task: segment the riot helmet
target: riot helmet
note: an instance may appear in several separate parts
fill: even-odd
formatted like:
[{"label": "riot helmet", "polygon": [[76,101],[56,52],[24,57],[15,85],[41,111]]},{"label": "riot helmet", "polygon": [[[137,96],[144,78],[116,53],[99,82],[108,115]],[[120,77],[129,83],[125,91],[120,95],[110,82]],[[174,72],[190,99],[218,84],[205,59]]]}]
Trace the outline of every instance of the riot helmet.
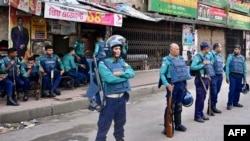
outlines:
[{"label": "riot helmet", "polygon": [[183,97],[183,101],[182,102],[183,106],[188,107],[190,107],[193,103],[193,97],[189,91],[185,91],[185,93]]},{"label": "riot helmet", "polygon": [[240,91],[244,94],[247,94],[249,91],[249,86],[246,82],[245,84],[242,84],[242,91]]}]

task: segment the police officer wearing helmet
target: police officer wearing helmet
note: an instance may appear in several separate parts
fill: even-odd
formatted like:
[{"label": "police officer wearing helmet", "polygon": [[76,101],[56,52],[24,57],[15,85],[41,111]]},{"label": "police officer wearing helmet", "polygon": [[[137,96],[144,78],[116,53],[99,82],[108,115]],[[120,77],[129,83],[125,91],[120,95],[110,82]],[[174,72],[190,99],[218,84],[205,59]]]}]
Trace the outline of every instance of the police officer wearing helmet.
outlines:
[{"label": "police officer wearing helmet", "polygon": [[242,81],[245,85],[246,81],[247,71],[247,67],[245,57],[240,54],[241,48],[241,46],[239,45],[235,45],[234,52],[228,56],[226,63],[226,82],[229,83],[229,91],[228,96],[227,109],[230,110],[234,107],[243,107],[243,105],[239,103],[240,95],[240,93],[242,89]]},{"label": "police officer wearing helmet", "polygon": [[[164,57],[162,63],[160,71],[160,80],[162,84],[166,87],[167,92],[166,96],[168,100],[171,91],[172,93],[172,100],[173,106],[172,104],[174,116],[175,130],[186,132],[186,127],[181,123],[182,103],[183,99],[187,84],[186,80],[192,79],[189,73],[189,72],[183,57],[179,55],[179,48],[178,44],[174,43],[173,42],[170,46],[170,53],[168,56]],[[164,129],[161,133],[166,134],[166,122],[165,118],[167,113],[167,108],[165,109],[164,118]],[[161,83],[159,86],[160,87]]]},{"label": "police officer wearing helmet", "polygon": [[213,64],[214,70],[216,75],[211,77],[210,91],[211,93],[211,111],[209,111],[209,107],[207,113],[207,114],[211,113],[211,117],[212,115],[213,117],[214,113],[221,113],[221,110],[218,110],[216,106],[217,101],[219,92],[220,92],[221,87],[223,79],[223,71],[224,73],[223,66],[223,58],[221,54],[222,47],[220,43],[216,43],[213,45],[213,49],[210,53],[213,59]]},{"label": "police officer wearing helmet", "polygon": [[209,55],[210,49],[208,43],[204,42],[203,41],[200,45],[200,47],[201,51],[197,54],[195,55],[191,65],[191,70],[195,70],[199,72],[198,73],[195,77],[196,94],[195,109],[194,120],[198,122],[202,123],[206,120],[209,120],[209,118],[205,116],[203,112],[204,106],[204,100],[205,102],[207,92],[211,78],[211,77],[215,75],[215,73],[213,67],[212,58],[210,54]]},{"label": "police officer wearing helmet", "polygon": [[98,130],[96,138],[96,141],[106,141],[106,136],[108,132],[113,120],[115,125],[114,128],[114,136],[117,141],[124,141],[124,127],[126,120],[126,102],[127,94],[126,92],[131,90],[130,85],[128,79],[133,78],[135,74],[134,70],[120,57],[122,49],[122,44],[120,41],[113,39],[108,44],[112,53],[112,55],[102,61],[100,61],[98,67],[103,85],[106,103],[104,108],[100,112],[98,123]]}]

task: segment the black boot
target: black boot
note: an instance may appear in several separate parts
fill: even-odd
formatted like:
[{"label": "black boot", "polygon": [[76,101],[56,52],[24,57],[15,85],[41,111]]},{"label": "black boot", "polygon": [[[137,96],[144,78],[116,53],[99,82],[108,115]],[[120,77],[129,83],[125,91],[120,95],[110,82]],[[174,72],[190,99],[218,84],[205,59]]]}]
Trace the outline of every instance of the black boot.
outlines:
[{"label": "black boot", "polygon": [[19,103],[18,103],[14,100],[13,99],[11,96],[7,96],[7,105],[15,106],[19,106]]},{"label": "black boot", "polygon": [[61,95],[61,92],[60,91],[55,89],[53,92],[57,95]]},{"label": "black boot", "polygon": [[23,101],[28,101],[28,93],[24,93]]},{"label": "black boot", "polygon": [[49,97],[56,97],[56,96],[52,90],[50,90],[49,93]]},{"label": "black boot", "polygon": [[216,107],[216,105],[215,105],[213,106],[212,107],[212,111],[215,113],[222,113],[220,109],[219,111]]},{"label": "black boot", "polygon": [[186,127],[185,126],[181,124],[181,119],[182,105],[181,103],[177,103],[174,107],[174,116],[175,130],[185,132],[186,131]]},{"label": "black boot", "polygon": [[6,92],[4,90],[2,93],[1,91],[0,97],[3,98],[6,96]]},{"label": "black boot", "polygon": [[41,93],[41,98],[45,98],[49,96],[48,92],[47,94],[44,88],[43,90],[42,88]]}]

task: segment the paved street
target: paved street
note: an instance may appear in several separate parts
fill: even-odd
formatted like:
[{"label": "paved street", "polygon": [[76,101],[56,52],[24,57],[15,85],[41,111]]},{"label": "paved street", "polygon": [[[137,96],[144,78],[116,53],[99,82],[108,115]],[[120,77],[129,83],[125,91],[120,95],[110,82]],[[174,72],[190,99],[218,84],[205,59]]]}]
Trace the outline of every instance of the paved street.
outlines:
[{"label": "paved street", "polygon": [[[210,117],[210,120],[204,123],[198,123],[193,121],[194,105],[188,108],[183,108],[183,124],[189,129],[184,133],[176,131],[173,138],[168,138],[160,133],[163,128],[163,113],[165,106],[165,97],[164,99],[165,92],[161,92],[153,94],[147,95],[132,96],[130,101],[127,105],[127,123],[125,127],[125,141],[163,141],[168,140],[183,141],[185,138],[185,141],[223,141],[223,126],[226,124],[250,124],[250,112],[249,114],[250,106],[250,94],[244,95],[242,93],[240,102],[245,106],[241,108],[234,107],[231,111],[226,110],[227,95],[228,89],[228,85],[224,83],[219,98],[218,108],[222,110],[223,114],[218,114],[214,117]],[[22,141],[94,141],[97,129],[96,124],[98,117],[98,113],[85,110],[80,110],[78,111],[61,115],[37,119],[40,123],[40,125],[30,128],[10,132],[0,135],[0,141],[13,141],[17,140]],[[108,137],[108,141],[113,141],[114,139],[112,135],[113,131],[111,127]],[[189,80],[190,91],[194,94],[193,80]],[[204,112],[207,108],[207,104],[206,103]]]}]

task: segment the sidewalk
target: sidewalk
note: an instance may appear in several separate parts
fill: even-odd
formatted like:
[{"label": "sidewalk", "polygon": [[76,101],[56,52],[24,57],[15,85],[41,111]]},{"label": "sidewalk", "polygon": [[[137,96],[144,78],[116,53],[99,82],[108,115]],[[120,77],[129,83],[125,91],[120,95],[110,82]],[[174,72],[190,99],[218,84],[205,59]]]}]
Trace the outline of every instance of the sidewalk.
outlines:
[{"label": "sidewalk", "polygon": [[[80,87],[76,89],[72,90],[61,90],[62,94],[54,98],[40,98],[39,100],[35,100],[35,98],[31,96],[27,102],[23,102],[22,100],[19,100],[21,106],[6,106],[6,97],[0,99],[0,123],[7,123],[24,121],[42,117],[55,115],[63,113],[71,112],[76,110],[88,108],[89,103],[87,98],[83,96],[85,95],[88,86]],[[148,71],[144,71],[136,72],[135,78],[131,79],[130,80],[132,91],[129,93],[134,96],[137,95],[145,95],[154,93],[160,91],[165,90],[162,86],[161,90],[157,88],[157,85],[159,77],[159,70],[150,70]],[[21,97],[22,99],[22,94]]]}]

